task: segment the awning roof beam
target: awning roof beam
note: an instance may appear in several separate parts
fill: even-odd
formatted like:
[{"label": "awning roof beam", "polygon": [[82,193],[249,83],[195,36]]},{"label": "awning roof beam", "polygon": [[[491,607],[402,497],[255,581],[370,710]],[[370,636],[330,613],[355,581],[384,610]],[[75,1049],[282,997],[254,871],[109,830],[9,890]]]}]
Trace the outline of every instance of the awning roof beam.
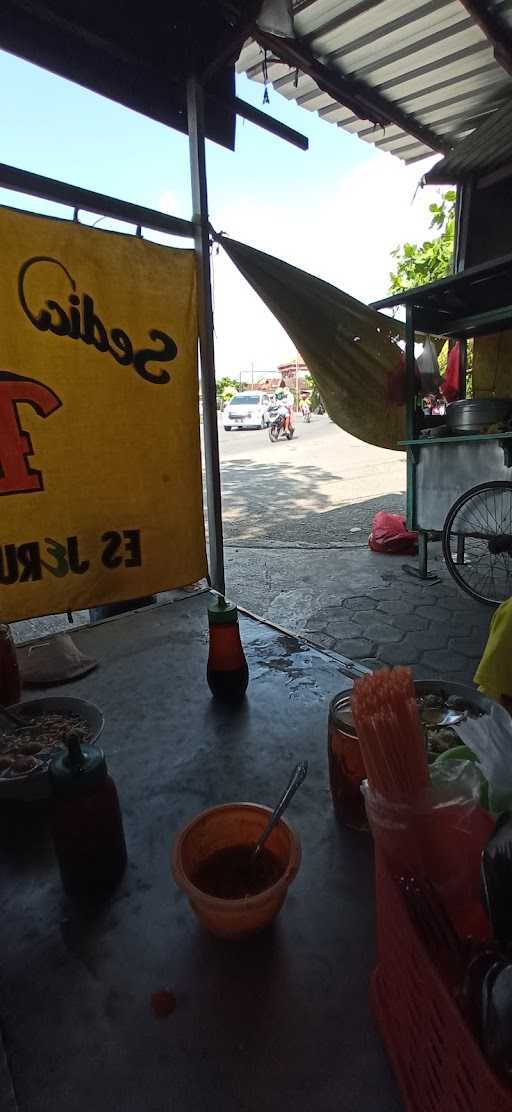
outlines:
[{"label": "awning roof beam", "polygon": [[429,127],[421,124],[411,116],[381,94],[359,79],[345,76],[317,59],[303,42],[277,37],[254,26],[253,37],[263,49],[269,51],[292,68],[300,70],[314,80],[320,89],[339,103],[353,111],[358,118],[365,119],[383,127],[394,124],[432,150],[447,153],[451,148],[449,143]]}]

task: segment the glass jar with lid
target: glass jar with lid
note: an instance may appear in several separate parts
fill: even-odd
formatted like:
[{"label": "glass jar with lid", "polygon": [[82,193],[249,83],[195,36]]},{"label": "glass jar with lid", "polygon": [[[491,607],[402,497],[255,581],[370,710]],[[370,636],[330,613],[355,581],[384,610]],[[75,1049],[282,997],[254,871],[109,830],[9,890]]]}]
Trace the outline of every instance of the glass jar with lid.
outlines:
[{"label": "glass jar with lid", "polygon": [[330,786],[334,809],[337,817],[344,825],[357,830],[368,830],[364,800],[361,790],[361,784],[366,778],[366,772],[360,747],[351,712],[351,691],[345,691],[335,696],[330,703],[328,729],[328,749]]},{"label": "glass jar with lid", "polygon": [[21,694],[21,685],[18,665],[15,646],[9,625],[1,622],[0,627],[0,705],[8,706],[19,702]]}]

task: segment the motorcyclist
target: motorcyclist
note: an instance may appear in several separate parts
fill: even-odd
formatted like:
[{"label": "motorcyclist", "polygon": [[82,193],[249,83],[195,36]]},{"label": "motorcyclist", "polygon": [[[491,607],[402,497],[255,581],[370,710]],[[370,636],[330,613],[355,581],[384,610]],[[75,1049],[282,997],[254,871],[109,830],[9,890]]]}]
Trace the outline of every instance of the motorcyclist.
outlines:
[{"label": "motorcyclist", "polygon": [[286,409],[285,424],[285,430],[287,434],[292,434],[294,430],[293,417],[293,412],[294,402],[293,395],[287,386],[285,380],[282,378],[278,391],[276,391],[276,397],[281,404],[282,402]]},{"label": "motorcyclist", "polygon": [[310,414],[310,407],[309,402],[307,398],[303,398],[301,404],[301,410],[304,421],[308,421]]},{"label": "motorcyclist", "polygon": [[273,412],[273,417],[282,417],[284,422],[284,429],[288,434],[289,424],[289,420],[290,416],[288,407],[285,403],[284,399],[280,399],[276,398],[276,408]]}]

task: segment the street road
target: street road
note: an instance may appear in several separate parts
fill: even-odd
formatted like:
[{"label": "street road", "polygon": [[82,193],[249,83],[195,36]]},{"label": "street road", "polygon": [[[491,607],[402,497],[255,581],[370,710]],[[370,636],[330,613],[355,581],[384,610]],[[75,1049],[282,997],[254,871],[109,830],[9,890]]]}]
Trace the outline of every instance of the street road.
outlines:
[{"label": "street road", "polygon": [[[352,438],[325,417],[313,417],[310,426],[297,419],[294,440],[271,444],[266,430],[226,432],[220,427],[221,468],[224,502],[226,587],[228,595],[241,606],[285,629],[374,669],[383,664],[408,663],[416,668],[418,677],[434,676],[470,682],[487,636],[489,612],[464,596],[450,581],[436,547],[431,545],[430,562],[441,579],[425,586],[403,572],[403,558],[373,554],[366,542],[376,510],[405,511],[405,459],[403,454],[372,447]],[[14,634],[21,640],[68,628],[65,615],[18,623]],[[88,621],[87,611],[78,613],[78,622]],[[283,697],[288,698],[283,676]]]},{"label": "street road", "polygon": [[[296,432],[291,443],[282,439],[272,445],[266,430],[239,430],[226,433],[219,421],[224,529],[228,586],[238,601],[295,629],[289,607],[281,613],[274,602],[292,578],[302,608],[308,583],[315,581],[319,592],[331,590],[332,553],[300,556],[300,549],[365,548],[372,519],[378,508],[403,513],[405,502],[405,458],[402,453],[371,447],[343,432],[326,416],[312,416],[309,426],[296,416]],[[17,623],[14,629],[16,638],[22,640],[60,630],[70,630],[64,615]],[[78,623],[89,620],[87,610],[74,615]],[[346,552],[346,559],[352,554],[360,563],[360,554]],[[289,549],[297,549],[294,560]],[[281,555],[281,550],[288,550],[288,556]]]},{"label": "street road", "polygon": [[266,430],[236,430],[228,433],[219,424],[225,538],[228,543],[262,546],[268,542],[304,545],[325,546],[366,539],[375,512],[381,508],[404,513],[406,477],[404,454],[366,445],[340,429],[325,415],[312,417],[309,425],[296,415],[296,432],[291,443],[283,439],[271,444]]}]

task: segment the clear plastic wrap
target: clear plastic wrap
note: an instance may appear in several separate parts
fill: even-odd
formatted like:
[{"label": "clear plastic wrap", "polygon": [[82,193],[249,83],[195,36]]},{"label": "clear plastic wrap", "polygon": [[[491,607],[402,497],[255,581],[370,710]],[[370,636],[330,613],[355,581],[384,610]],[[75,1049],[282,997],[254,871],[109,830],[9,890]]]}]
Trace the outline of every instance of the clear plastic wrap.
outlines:
[{"label": "clear plastic wrap", "polygon": [[371,792],[366,781],[363,787],[369,824],[375,841],[395,878],[408,875],[431,882],[453,924],[461,937],[471,936],[484,940],[490,937],[489,923],[480,899],[480,857],[494,828],[494,820],[480,807],[479,798],[482,777],[473,763],[452,761],[440,766],[430,788],[413,804],[392,804]]}]

